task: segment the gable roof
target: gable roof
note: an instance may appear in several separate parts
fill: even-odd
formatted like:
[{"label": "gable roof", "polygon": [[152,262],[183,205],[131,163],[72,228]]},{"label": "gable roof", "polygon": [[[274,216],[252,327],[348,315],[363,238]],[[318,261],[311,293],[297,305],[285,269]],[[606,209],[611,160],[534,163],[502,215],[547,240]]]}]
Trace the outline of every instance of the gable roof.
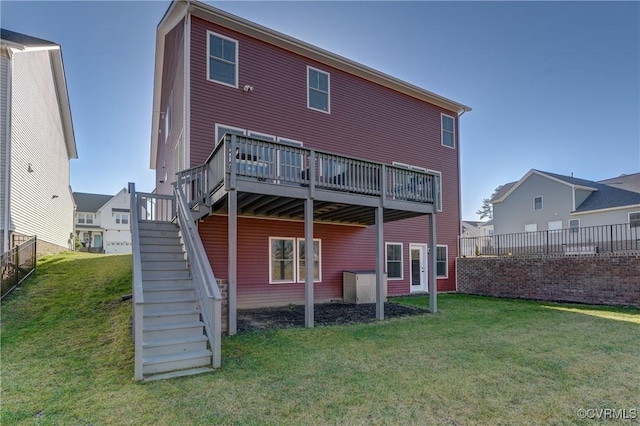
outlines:
[{"label": "gable roof", "polygon": [[374,83],[423,101],[433,104],[459,115],[473,109],[469,107],[359,63],[271,29],[257,24],[195,0],[179,0],[172,2],[158,26],[156,38],[156,55],[155,62],[151,149],[150,168],[156,169],[156,160],[160,111],[160,87],[162,80],[163,63],[164,59],[164,36],[189,13],[232,30],[249,36],[302,56],[357,76]]},{"label": "gable roof", "polygon": [[614,187],[630,191],[640,193],[640,173],[634,173],[636,174],[626,175],[624,174],[617,177],[603,180],[597,182],[604,184]]},{"label": "gable roof", "polygon": [[81,212],[86,212],[95,213],[110,200],[114,197],[110,195],[94,194],[88,193],[74,192],[73,194],[74,200],[76,204],[76,211]]},{"label": "gable roof", "polygon": [[[592,191],[590,195],[575,209],[576,213],[629,206],[640,205],[640,192],[631,191],[617,187],[612,184],[607,184],[599,182],[532,169],[517,182],[510,186],[507,191],[500,191],[499,198],[497,194],[491,202],[502,202],[527,179],[533,174],[536,174],[569,186],[575,189],[582,189]],[[627,186],[631,186],[635,185],[635,178],[631,178],[627,180],[623,179]]]},{"label": "gable roof", "polygon": [[68,93],[63,61],[60,45],[53,42],[28,35],[5,29],[0,29],[0,38],[2,45],[7,47],[12,53],[39,51],[45,50],[49,52],[53,74],[55,82],[55,89],[60,107],[60,111],[62,119],[62,125],[67,151],[67,155],[69,159],[77,159],[78,155],[74,132]]}]

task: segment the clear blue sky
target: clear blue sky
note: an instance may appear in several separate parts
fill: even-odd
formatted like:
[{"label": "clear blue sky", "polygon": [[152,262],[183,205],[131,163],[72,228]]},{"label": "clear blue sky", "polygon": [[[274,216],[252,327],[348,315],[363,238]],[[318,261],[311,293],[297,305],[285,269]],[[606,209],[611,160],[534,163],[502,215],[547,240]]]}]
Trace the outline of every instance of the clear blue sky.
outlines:
[{"label": "clear blue sky", "polygon": [[[461,119],[461,150],[463,219],[473,220],[481,202],[500,184],[518,179],[532,168],[594,180],[640,172],[640,2],[208,2],[216,7],[331,51],[472,107]],[[79,157],[71,163],[73,191],[113,194],[133,180],[141,191],[154,189],[154,175],[149,169],[149,155],[155,39],[155,29],[170,2],[14,2],[3,0],[0,4],[1,27],[60,43],[62,47]]]}]

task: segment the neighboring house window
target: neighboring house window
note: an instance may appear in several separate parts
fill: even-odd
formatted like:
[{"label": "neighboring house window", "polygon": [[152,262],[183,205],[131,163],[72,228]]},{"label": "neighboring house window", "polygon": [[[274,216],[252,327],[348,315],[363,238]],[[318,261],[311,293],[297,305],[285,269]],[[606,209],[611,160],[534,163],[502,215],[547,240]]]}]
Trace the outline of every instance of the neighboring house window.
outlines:
[{"label": "neighboring house window", "polygon": [[442,128],[441,144],[448,147],[455,148],[455,128],[454,124],[455,122],[454,118],[450,116],[445,114],[441,114],[441,130]]},{"label": "neighboring house window", "polygon": [[308,80],[308,102],[307,104],[308,108],[317,110],[328,113],[330,112],[330,77],[329,73],[307,66]]},{"label": "neighboring house window", "polygon": [[629,215],[629,221],[630,227],[632,227],[636,228],[640,227],[640,212],[630,212]]},{"label": "neighboring house window", "polygon": [[212,32],[208,31],[208,58],[207,67],[208,79],[212,81],[233,87],[238,87],[238,41]]},{"label": "neighboring house window", "polygon": [[489,235],[492,236],[494,235],[494,231],[493,229],[489,229],[488,232]]},{"label": "neighboring house window", "polygon": [[579,233],[580,221],[579,219],[572,219],[570,220],[569,221],[569,228],[571,233]]},{"label": "neighboring house window", "polygon": [[296,257],[295,244],[295,238],[285,238],[269,237],[270,253],[270,266],[269,279],[270,283],[291,283],[295,282]]},{"label": "neighboring house window", "polygon": [[119,213],[115,214],[115,220],[116,224],[128,224],[129,222],[129,215],[125,213]]},{"label": "neighboring house window", "polygon": [[90,213],[78,213],[77,219],[77,223],[80,224],[93,224],[94,214]]},{"label": "neighboring house window", "polygon": [[549,222],[548,223],[548,230],[553,231],[557,231],[562,229],[562,221],[551,221]]},{"label": "neighboring house window", "polygon": [[537,230],[537,224],[526,224],[525,227],[525,232],[536,232]]},{"label": "neighboring house window", "polygon": [[[298,281],[304,283],[306,279],[306,261],[305,257],[306,253],[306,248],[305,239],[301,239],[297,239],[298,251]],[[317,282],[321,281],[321,241],[318,239],[313,239],[313,281]]]},{"label": "neighboring house window", "polygon": [[402,243],[386,243],[386,258],[387,274],[387,278],[391,280],[399,279],[403,279],[403,262]]},{"label": "neighboring house window", "polygon": [[448,278],[448,270],[447,266],[448,252],[448,246],[444,245],[438,245],[436,248],[436,274],[437,278]]},{"label": "neighboring house window", "polygon": [[543,197],[541,196],[537,196],[539,197],[534,197],[533,202],[534,206],[534,210],[542,210],[543,208]]}]

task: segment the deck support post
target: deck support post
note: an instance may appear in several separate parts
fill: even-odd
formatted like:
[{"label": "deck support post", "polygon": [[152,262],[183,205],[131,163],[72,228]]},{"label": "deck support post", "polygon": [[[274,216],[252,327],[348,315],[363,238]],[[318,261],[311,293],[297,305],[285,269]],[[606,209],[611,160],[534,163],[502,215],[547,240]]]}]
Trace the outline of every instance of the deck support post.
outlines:
[{"label": "deck support post", "polygon": [[314,286],[313,282],[314,272],[314,265],[313,222],[314,200],[308,197],[305,201],[305,327],[310,328],[314,328]]},{"label": "deck support post", "polygon": [[436,214],[432,212],[429,216],[429,258],[428,279],[429,296],[430,306],[430,313],[437,313],[437,273],[436,269],[437,261],[437,248],[436,225]]},{"label": "deck support post", "polygon": [[235,188],[228,191],[228,335],[235,335],[237,331],[237,191]]},{"label": "deck support post", "polygon": [[383,214],[384,208],[381,206],[377,206],[375,212],[376,240],[376,319],[380,320],[384,320],[384,275],[383,277],[384,269],[384,246],[383,223],[384,216]]}]

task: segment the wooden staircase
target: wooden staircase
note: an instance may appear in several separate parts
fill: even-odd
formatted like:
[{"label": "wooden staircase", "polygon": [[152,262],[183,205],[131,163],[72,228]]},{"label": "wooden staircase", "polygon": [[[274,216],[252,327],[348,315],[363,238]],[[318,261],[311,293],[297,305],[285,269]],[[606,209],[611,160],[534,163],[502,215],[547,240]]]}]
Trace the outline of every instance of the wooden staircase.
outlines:
[{"label": "wooden staircase", "polygon": [[212,354],[201,318],[200,305],[196,297],[195,289],[177,225],[167,222],[139,221],[139,241],[142,276],[142,286],[144,299],[142,323],[142,371],[144,380],[164,379],[212,371]]}]

